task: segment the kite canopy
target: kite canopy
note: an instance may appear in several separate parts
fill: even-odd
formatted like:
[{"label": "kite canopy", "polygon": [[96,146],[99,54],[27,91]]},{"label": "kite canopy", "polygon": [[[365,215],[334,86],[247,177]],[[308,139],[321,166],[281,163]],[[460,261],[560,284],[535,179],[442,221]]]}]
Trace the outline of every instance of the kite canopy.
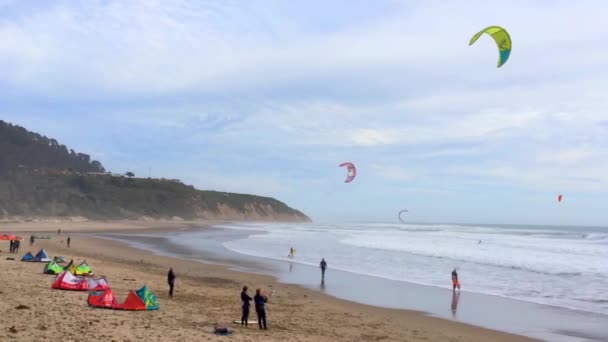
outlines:
[{"label": "kite canopy", "polygon": [[79,276],[85,276],[90,275],[92,274],[92,270],[91,268],[85,260],[80,265],[76,266],[72,263],[68,266],[65,267],[65,270],[67,270],[74,275]]},{"label": "kite canopy", "polygon": [[22,258],[21,261],[29,262],[33,262],[37,261],[34,256],[31,252],[27,252]]},{"label": "kite canopy", "polygon": [[407,210],[401,210],[398,215],[399,221],[402,223],[406,223],[406,221],[402,218],[402,214],[406,213],[409,211]]},{"label": "kite canopy", "polygon": [[77,277],[73,275],[68,271],[64,271],[58,276],[56,278],[52,285],[52,288],[57,289],[65,290],[82,291],[98,291],[110,289],[108,284],[104,278],[97,279]]},{"label": "kite canopy", "polygon": [[73,265],[73,261],[72,259],[68,265],[64,267],[58,264],[57,260],[53,260],[46,265],[43,271],[44,274],[50,274],[57,275],[61,273],[65,270],[69,270]]},{"label": "kite canopy", "polygon": [[347,178],[345,179],[345,183],[349,183],[353,181],[356,176],[357,172],[356,168],[354,164],[350,162],[345,162],[341,164],[340,163],[339,167],[346,167],[347,169]]},{"label": "kite canopy", "polygon": [[511,39],[507,31],[501,27],[497,26],[490,26],[480,31],[473,36],[470,40],[469,45],[473,44],[485,33],[491,36],[494,40],[499,50],[499,58],[498,62],[497,67],[500,67],[506,63],[509,57],[511,52],[512,44]]},{"label": "kite canopy", "polygon": [[18,240],[22,241],[24,239],[14,234],[2,234],[4,235],[0,235],[0,240],[9,241]]},{"label": "kite canopy", "polygon": [[147,311],[148,310],[155,310],[159,308],[160,307],[156,297],[145,285],[142,288],[136,291],[137,296],[143,300],[146,306]]},{"label": "kite canopy", "polygon": [[129,291],[128,295],[123,303],[118,303],[118,302],[112,290],[110,289],[104,291],[90,292],[87,300],[89,305],[94,307],[118,310],[156,310],[160,307],[154,294],[144,285],[142,288],[136,291]]}]

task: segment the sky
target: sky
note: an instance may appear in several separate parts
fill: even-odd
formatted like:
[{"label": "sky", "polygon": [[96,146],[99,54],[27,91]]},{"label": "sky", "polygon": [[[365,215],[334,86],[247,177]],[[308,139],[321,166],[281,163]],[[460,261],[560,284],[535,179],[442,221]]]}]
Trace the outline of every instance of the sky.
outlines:
[{"label": "sky", "polygon": [[[31,2],[0,0],[0,118],[53,138],[80,152],[88,153],[113,172],[133,171],[138,176],[177,178],[198,188],[272,196],[306,213],[316,221],[373,221],[396,222],[399,209],[408,208],[411,221],[527,224],[608,225],[608,44],[607,1],[373,1],[331,0],[284,1],[280,0],[116,1],[104,0]],[[497,69],[498,50],[489,36],[482,37],[472,46],[467,45],[472,34],[492,24],[507,28],[513,41],[511,57],[503,67]],[[344,183],[346,170],[337,166],[346,160],[357,164],[358,176],[351,184]],[[559,193],[565,195],[562,204],[556,201]]]}]

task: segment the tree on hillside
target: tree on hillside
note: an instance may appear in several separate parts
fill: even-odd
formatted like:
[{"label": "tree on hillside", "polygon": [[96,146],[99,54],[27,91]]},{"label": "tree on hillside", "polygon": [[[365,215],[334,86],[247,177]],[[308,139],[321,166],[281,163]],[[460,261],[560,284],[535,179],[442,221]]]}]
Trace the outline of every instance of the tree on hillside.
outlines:
[{"label": "tree on hillside", "polygon": [[132,172],[129,171],[125,173],[126,176],[130,178],[134,177],[136,175]]}]

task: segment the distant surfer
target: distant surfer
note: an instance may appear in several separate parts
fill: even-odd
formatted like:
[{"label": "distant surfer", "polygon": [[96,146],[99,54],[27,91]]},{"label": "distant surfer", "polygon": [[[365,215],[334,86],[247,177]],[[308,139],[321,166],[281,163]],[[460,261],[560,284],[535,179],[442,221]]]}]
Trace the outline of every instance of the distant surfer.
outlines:
[{"label": "distant surfer", "polygon": [[451,274],[452,278],[453,286],[453,290],[454,292],[456,288],[460,289],[461,287],[460,283],[459,282],[458,275],[455,267]]},{"label": "distant surfer", "polygon": [[170,268],[167,275],[167,279],[169,287],[169,295],[172,299],[173,298],[174,288],[175,283],[176,275],[172,266]]},{"label": "distant surfer", "polygon": [[322,272],[322,278],[324,279],[326,268],[327,270],[327,263],[323,257],[322,259],[319,266],[320,266],[320,268]]},{"label": "distant surfer", "polygon": [[292,246],[290,249],[289,255],[288,253],[288,257],[293,258],[295,254],[295,250]]}]

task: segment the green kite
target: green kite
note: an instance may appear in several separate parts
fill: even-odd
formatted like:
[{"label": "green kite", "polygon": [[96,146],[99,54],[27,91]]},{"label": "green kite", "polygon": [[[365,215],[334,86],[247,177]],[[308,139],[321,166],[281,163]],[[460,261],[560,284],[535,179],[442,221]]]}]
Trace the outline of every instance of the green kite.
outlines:
[{"label": "green kite", "polygon": [[500,67],[506,63],[510,55],[512,46],[511,38],[506,30],[498,26],[490,26],[480,31],[473,36],[470,40],[469,45],[473,44],[478,40],[481,35],[485,33],[489,34],[493,38],[497,45],[499,50],[499,58],[498,62],[497,67]]}]

